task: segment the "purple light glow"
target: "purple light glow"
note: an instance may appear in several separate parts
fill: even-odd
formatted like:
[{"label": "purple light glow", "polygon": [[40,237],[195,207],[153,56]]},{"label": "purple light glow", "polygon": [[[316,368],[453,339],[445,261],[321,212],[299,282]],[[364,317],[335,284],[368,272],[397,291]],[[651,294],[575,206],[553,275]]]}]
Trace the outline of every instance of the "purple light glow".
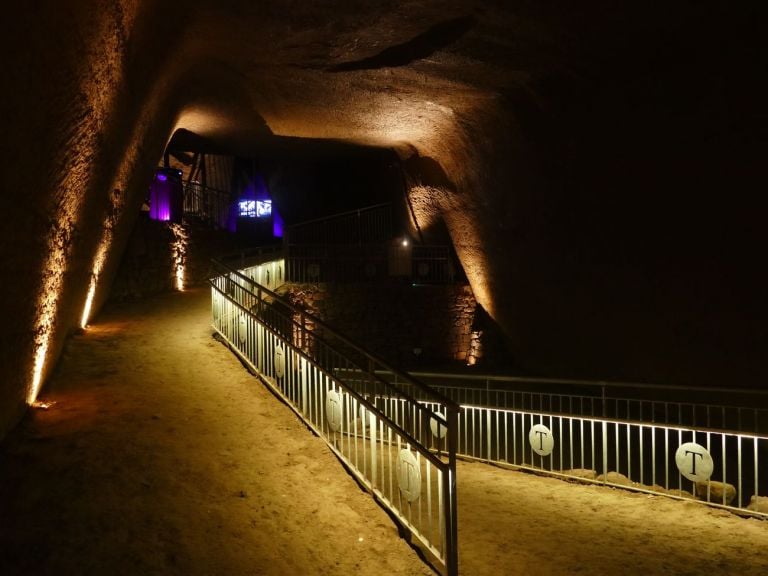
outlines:
[{"label": "purple light glow", "polygon": [[162,221],[170,221],[176,223],[181,223],[183,216],[183,208],[184,192],[180,171],[167,168],[157,168],[149,189],[149,215],[151,219]]},{"label": "purple light glow", "polygon": [[237,232],[237,224],[238,212],[237,205],[232,204],[228,210],[227,217],[226,228],[233,234]]},{"label": "purple light glow", "polygon": [[161,182],[158,174],[158,181],[153,182],[150,186],[149,200],[150,208],[150,218],[155,220],[164,221],[169,221],[171,218],[171,208],[172,186],[166,182]]},{"label": "purple light glow", "polygon": [[277,210],[272,210],[273,222],[273,236],[277,238],[282,238],[284,234],[283,228],[284,226],[283,220]]}]

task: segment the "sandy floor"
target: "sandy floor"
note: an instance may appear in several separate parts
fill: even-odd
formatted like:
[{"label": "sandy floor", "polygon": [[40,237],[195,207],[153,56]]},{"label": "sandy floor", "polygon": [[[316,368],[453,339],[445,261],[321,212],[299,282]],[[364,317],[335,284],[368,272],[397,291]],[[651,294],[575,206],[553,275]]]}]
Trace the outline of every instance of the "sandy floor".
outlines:
[{"label": "sandy floor", "polygon": [[[313,436],[286,407],[250,376],[229,351],[210,337],[207,292],[197,290],[111,308],[86,333],[73,338],[42,399],[57,403],[48,410],[36,410],[0,446],[0,574],[208,574],[215,575],[432,574],[403,539],[389,517],[349,477],[321,440]],[[461,463],[458,470],[460,515],[459,526],[461,573],[466,575],[659,574],[768,575],[768,523],[688,503],[502,470],[481,464]]]}]

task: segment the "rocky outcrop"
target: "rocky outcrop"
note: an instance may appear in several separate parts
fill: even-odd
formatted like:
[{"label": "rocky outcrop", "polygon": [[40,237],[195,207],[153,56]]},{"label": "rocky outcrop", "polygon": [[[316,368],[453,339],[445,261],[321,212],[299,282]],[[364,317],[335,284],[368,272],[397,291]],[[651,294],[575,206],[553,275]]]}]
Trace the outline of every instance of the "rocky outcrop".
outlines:
[{"label": "rocky outcrop", "polygon": [[732,503],[736,496],[737,492],[736,487],[730,484],[716,481],[707,481],[705,482],[697,482],[695,485],[697,497],[702,500],[710,502],[728,505]]},{"label": "rocky outcrop", "polygon": [[592,480],[597,480],[598,476],[597,471],[590,469],[571,469],[563,471],[564,475],[581,479]]},{"label": "rocky outcrop", "polygon": [[[476,328],[477,306],[470,287],[465,284],[412,286],[408,283],[385,281],[374,283],[315,284],[287,284],[281,289],[291,302],[323,320],[349,338],[386,359],[406,368],[476,365],[487,365],[494,362],[493,352],[500,347],[488,322],[484,322],[486,336]],[[484,357],[486,341],[491,352],[491,358]]]},{"label": "rocky outcrop", "polygon": [[763,496],[759,496],[753,495],[750,500],[750,504],[746,508],[751,511],[764,513],[768,513],[768,497]]}]

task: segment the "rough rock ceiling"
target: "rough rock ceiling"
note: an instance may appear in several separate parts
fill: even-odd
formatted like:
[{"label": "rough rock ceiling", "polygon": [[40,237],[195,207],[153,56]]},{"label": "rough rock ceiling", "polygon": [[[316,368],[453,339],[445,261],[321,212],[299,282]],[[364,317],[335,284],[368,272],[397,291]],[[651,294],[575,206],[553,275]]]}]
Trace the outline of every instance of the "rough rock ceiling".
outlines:
[{"label": "rough rock ceiling", "polygon": [[272,11],[245,4],[200,10],[184,34],[184,61],[196,63],[188,73],[193,82],[211,82],[227,89],[228,95],[211,90],[209,99],[220,103],[222,97],[241,102],[244,108],[253,110],[264,122],[261,126],[253,117],[242,123],[236,116],[225,120],[212,104],[188,111],[182,122],[201,131],[209,114],[218,116],[217,122],[211,118],[209,133],[244,138],[262,133],[301,137],[338,139],[383,146],[440,147],[436,141],[455,129],[454,123],[474,117],[475,110],[510,89],[527,91],[533,64],[541,68],[548,68],[547,58],[555,58],[554,42],[547,55],[547,34],[530,30],[531,25],[506,10],[459,2],[325,3]]}]

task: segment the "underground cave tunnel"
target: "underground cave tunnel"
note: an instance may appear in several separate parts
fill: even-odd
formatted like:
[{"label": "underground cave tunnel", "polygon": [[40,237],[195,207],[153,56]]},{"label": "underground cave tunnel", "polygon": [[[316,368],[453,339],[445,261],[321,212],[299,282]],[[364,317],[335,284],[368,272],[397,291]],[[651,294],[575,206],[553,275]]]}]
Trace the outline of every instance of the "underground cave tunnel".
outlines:
[{"label": "underground cave tunnel", "polygon": [[[3,228],[5,272],[3,316],[11,328],[3,336],[2,430],[16,423],[55,365],[68,332],[80,325],[86,297],[96,313],[107,297],[158,159],[176,130],[186,129],[243,158],[276,156],[304,144],[325,155],[343,157],[344,146],[360,146],[392,154],[396,167],[383,178],[398,180],[405,193],[396,207],[411,212],[412,235],[435,227],[446,234],[475,299],[498,329],[508,358],[529,375],[610,379],[684,385],[761,387],[767,373],[762,356],[766,322],[759,248],[764,241],[757,191],[765,132],[763,58],[758,39],[759,7],[650,10],[638,7],[537,8],[524,4],[445,2],[290,6],[194,2],[185,10],[151,0],[100,6],[81,0],[65,7],[17,8],[3,46],[10,89],[2,98],[8,115],[3,147],[10,167],[3,175],[5,194],[14,194],[14,217]],[[324,178],[355,187],[348,163]],[[332,193],[322,200],[330,206],[345,195]],[[291,207],[313,206],[296,197]]]},{"label": "underground cave tunnel", "polygon": [[[642,401],[669,399],[674,390],[697,390],[684,402],[743,404],[762,409],[762,402],[744,399],[765,389],[766,289],[762,264],[765,233],[762,188],[766,137],[764,7],[753,1],[735,7],[680,4],[662,7],[437,1],[291,3],[193,0],[183,7],[156,0],[122,0],[108,4],[82,0],[7,7],[8,27],[0,41],[7,88],[0,97],[6,116],[0,147],[6,164],[0,175],[7,213],[0,231],[3,270],[0,360],[0,437],[15,433],[42,416],[28,410],[45,391],[70,343],[100,332],[80,333],[81,325],[98,325],[101,310],[184,284],[193,292],[209,271],[208,256],[243,250],[248,243],[278,240],[277,219],[290,226],[319,220],[339,234],[345,225],[329,216],[352,213],[388,204],[390,212],[370,219],[389,222],[386,252],[353,268],[363,276],[388,278],[360,291],[335,281],[335,293],[319,291],[317,254],[304,247],[306,283],[286,296],[286,306],[305,306],[399,366],[422,373],[449,365],[463,373],[494,371],[493,377],[528,377],[541,393],[544,380],[615,381],[645,384]],[[142,208],[158,169],[181,170],[182,190],[217,190],[237,203],[240,233],[228,235],[199,222],[160,227]],[[449,262],[435,273],[455,282],[437,282],[417,258],[425,246],[443,247],[429,261]],[[615,429],[592,439],[621,438],[623,444],[659,441],[655,436]],[[758,492],[757,465],[744,472],[743,506]],[[716,469],[726,485],[733,458]],[[741,433],[751,417],[740,415],[732,428]],[[758,440],[754,441],[746,461],[758,460]]]}]

